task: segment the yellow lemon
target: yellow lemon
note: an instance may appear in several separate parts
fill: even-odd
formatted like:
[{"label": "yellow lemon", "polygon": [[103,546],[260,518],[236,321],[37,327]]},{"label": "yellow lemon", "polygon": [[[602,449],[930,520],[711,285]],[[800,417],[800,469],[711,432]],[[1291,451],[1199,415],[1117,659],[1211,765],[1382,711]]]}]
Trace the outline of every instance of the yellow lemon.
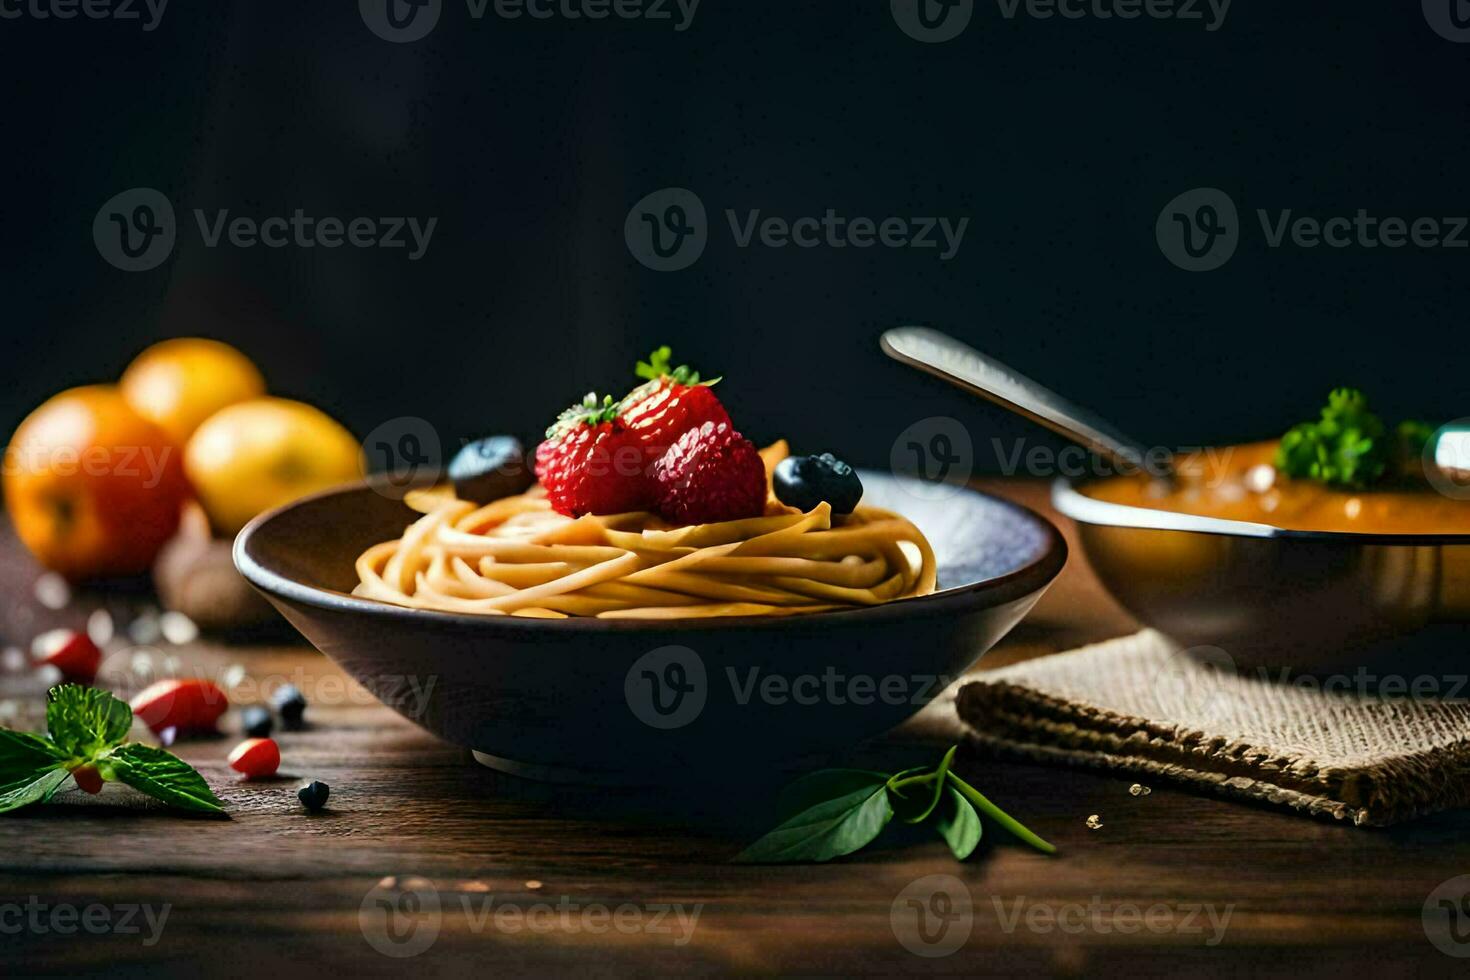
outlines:
[{"label": "yellow lemon", "polygon": [[270,396],[234,404],[211,415],[195,432],[185,448],[185,470],[216,531],[231,536],[259,513],[323,489],[359,479],[363,473],[360,445],[342,425],[311,405]]},{"label": "yellow lemon", "polygon": [[127,368],[120,381],[120,390],[135,412],[159,426],[179,445],[184,445],[195,430],[210,416],[226,406],[261,396],[265,393],[264,379],[254,364],[235,348],[221,342],[198,338],[176,338],[152,346],[139,355]]}]

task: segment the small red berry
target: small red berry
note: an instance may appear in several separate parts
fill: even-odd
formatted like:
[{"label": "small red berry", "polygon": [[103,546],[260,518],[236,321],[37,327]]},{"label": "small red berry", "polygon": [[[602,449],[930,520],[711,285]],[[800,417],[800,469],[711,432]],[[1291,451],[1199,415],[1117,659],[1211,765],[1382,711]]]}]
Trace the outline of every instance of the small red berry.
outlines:
[{"label": "small red berry", "polygon": [[101,652],[86,633],[69,630],[56,631],[55,639],[47,638],[50,642],[49,649],[38,659],[38,663],[56,667],[67,680],[91,685],[95,679],[102,657]]},{"label": "small red berry", "polygon": [[229,705],[228,697],[223,690],[209,680],[197,678],[158,681],[140,692],[130,702],[135,717],[141,720],[157,734],[168,728],[176,728],[179,734],[212,731]]},{"label": "small red berry", "polygon": [[761,516],[768,496],[764,465],[754,444],[728,425],[708,422],[683,434],[659,460],[654,471],[658,512],[673,523],[690,524],[718,522]]},{"label": "small red berry", "polygon": [[653,351],[648,363],[640,362],[637,367],[638,375],[649,380],[625,396],[619,407],[623,419],[644,452],[647,474],[651,477],[653,465],[684,432],[708,422],[732,424],[728,414],[709,385],[700,383],[700,374],[688,366],[670,367],[670,348],[665,346]]},{"label": "small red berry", "polygon": [[281,759],[279,748],[276,742],[269,738],[253,738],[242,741],[230,754],[227,761],[231,767],[240,772],[248,779],[267,777],[275,774],[279,767]]},{"label": "small red berry", "polygon": [[591,392],[582,403],[565,411],[537,449],[535,471],[554,510],[573,518],[585,514],[614,514],[648,509],[650,503],[645,482],[645,461],[641,448],[626,427],[610,397],[599,404]]},{"label": "small red berry", "polygon": [[97,769],[91,766],[83,766],[71,771],[78,788],[93,795],[100,793],[103,785],[103,780]]}]

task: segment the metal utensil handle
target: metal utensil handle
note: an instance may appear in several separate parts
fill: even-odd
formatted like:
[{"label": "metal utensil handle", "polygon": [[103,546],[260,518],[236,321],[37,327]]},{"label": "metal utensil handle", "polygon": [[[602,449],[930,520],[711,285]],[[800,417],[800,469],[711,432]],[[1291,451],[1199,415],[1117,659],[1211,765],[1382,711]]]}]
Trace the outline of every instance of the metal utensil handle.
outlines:
[{"label": "metal utensil handle", "polygon": [[1099,417],[1066,401],[1060,396],[996,360],[939,331],[924,327],[906,326],[885,331],[881,339],[883,350],[892,358],[919,368],[1032,420],[1131,471],[1146,464],[1157,470],[1161,462],[1151,458],[1143,445],[1121,433]]}]

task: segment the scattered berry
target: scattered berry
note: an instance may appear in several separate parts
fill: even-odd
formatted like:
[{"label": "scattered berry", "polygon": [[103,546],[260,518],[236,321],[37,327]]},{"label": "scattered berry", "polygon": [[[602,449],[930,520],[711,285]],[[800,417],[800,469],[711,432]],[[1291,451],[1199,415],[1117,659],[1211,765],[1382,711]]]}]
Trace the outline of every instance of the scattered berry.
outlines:
[{"label": "scattered berry", "polygon": [[652,468],[673,443],[686,432],[707,422],[732,424],[728,414],[707,382],[701,383],[699,374],[687,366],[670,367],[670,349],[666,345],[651,353],[649,362],[639,362],[635,372],[648,381],[624,397],[619,408],[624,421],[643,451],[645,474],[651,474]]},{"label": "scattered berry", "polygon": [[683,524],[708,523],[754,517],[763,513],[767,496],[767,487],[764,466],[755,446],[729,425],[708,422],[684,433],[657,462],[653,473],[659,514],[672,522]]},{"label": "scattered berry", "polygon": [[275,774],[279,767],[281,759],[278,745],[274,740],[267,738],[251,738],[243,741],[231,752],[227,760],[230,766],[241,773],[248,779],[267,777]]},{"label": "scattered berry", "polygon": [[461,499],[484,503],[523,492],[535,481],[527,467],[525,449],[515,437],[501,435],[485,438],[465,445],[453,458],[448,467],[448,475],[454,486],[456,496]]},{"label": "scattered berry", "polygon": [[229,701],[225,692],[209,680],[199,678],[158,681],[140,692],[130,702],[135,717],[141,720],[157,734],[168,728],[176,728],[180,734],[213,731],[218,720],[228,707]]},{"label": "scattered berry", "polygon": [[77,786],[85,792],[94,795],[100,793],[103,785],[103,780],[97,769],[92,766],[83,766],[71,771]]},{"label": "scattered berry", "polygon": [[266,708],[258,705],[244,708],[241,715],[241,724],[242,732],[247,736],[255,738],[265,738],[270,736],[273,728],[273,721],[270,711]]},{"label": "scattered berry", "polygon": [[305,808],[313,812],[321,810],[326,804],[330,791],[328,784],[320,781],[313,781],[298,790],[298,797]]},{"label": "scattered berry", "polygon": [[305,726],[304,713],[308,704],[301,691],[293,685],[286,684],[276,689],[272,697],[272,703],[279,714],[285,728],[289,730],[299,730]]},{"label": "scattered berry", "polygon": [[809,511],[825,500],[835,514],[850,514],[861,500],[863,489],[861,481],[851,466],[828,452],[813,456],[790,456],[778,463],[772,475],[772,484],[775,495],[781,502],[804,512]]},{"label": "scattered berry", "polygon": [[95,679],[102,657],[101,651],[86,633],[69,630],[59,630],[47,639],[43,654],[37,661],[57,668],[67,680],[90,685]]},{"label": "scattered berry", "polygon": [[585,514],[609,514],[646,510],[649,502],[645,482],[643,452],[635,437],[630,433],[609,396],[599,404],[594,393],[589,393],[580,404],[567,409],[547,432],[547,439],[537,448],[535,470],[554,510],[573,518]]}]

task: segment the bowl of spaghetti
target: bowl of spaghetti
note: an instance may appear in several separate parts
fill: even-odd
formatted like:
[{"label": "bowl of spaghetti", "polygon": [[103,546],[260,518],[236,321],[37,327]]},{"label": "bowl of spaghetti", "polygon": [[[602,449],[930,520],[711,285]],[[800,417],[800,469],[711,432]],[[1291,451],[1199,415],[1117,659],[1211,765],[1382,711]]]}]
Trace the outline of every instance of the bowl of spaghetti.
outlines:
[{"label": "bowl of spaghetti", "polygon": [[1020,506],[979,492],[863,471],[864,501],[854,514],[834,521],[829,510],[686,528],[639,527],[643,518],[555,519],[532,493],[480,506],[437,490],[397,500],[367,485],[332,490],[259,517],[235,541],[236,564],[301,633],[386,705],[498,768],[533,776],[589,780],[665,774],[681,759],[752,764],[837,749],[898,725],[972,665],[1028,612],[1063,566],[1067,547],[1051,523]]},{"label": "bowl of spaghetti", "polygon": [[677,763],[747,766],[834,750],[902,723],[966,670],[1029,611],[1065,563],[1066,545],[1053,525],[1023,508],[973,491],[880,473],[859,473],[830,453],[793,458],[782,440],[762,450],[740,433],[710,382],[660,348],[634,370],[641,382],[618,401],[591,393],[559,414],[529,461],[516,438],[499,436],[467,444],[448,469],[451,483],[399,492],[383,481],[326,492],[261,516],[240,532],[234,550],[237,567],[307,638],[387,705],[501,770],[545,778],[585,781],[656,779],[681,770]]}]

